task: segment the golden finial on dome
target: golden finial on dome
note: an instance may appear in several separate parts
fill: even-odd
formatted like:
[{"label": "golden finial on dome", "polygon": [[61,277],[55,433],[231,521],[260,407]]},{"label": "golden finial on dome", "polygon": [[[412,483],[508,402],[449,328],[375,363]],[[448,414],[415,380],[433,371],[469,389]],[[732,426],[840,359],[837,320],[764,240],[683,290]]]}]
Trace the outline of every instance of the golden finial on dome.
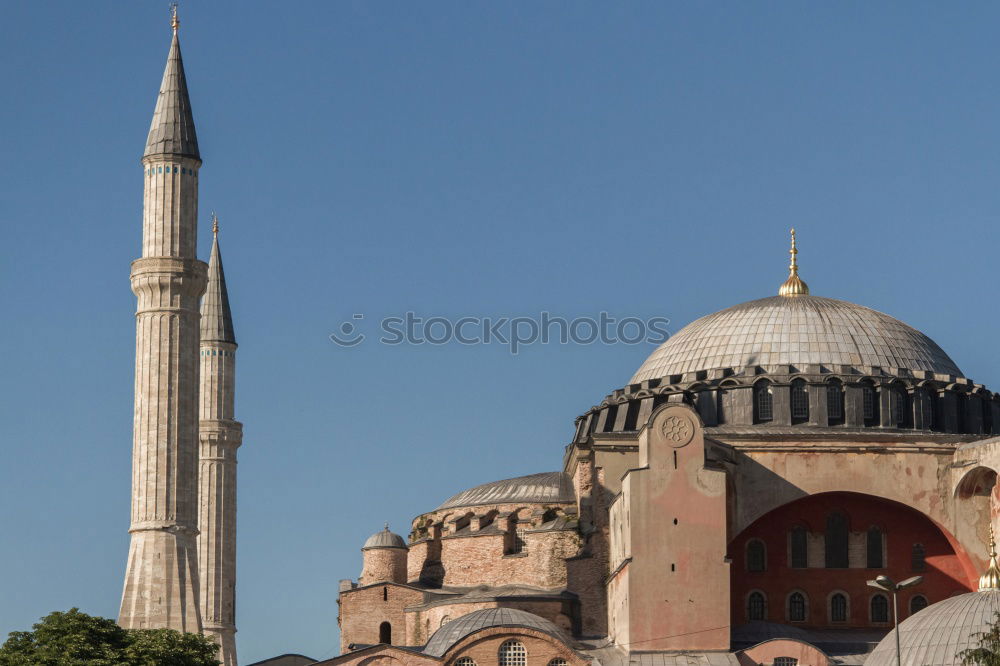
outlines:
[{"label": "golden finial on dome", "polygon": [[778,295],[783,296],[788,296],[809,295],[809,290],[807,285],[798,275],[797,256],[798,252],[796,244],[796,233],[794,227],[791,230],[791,248],[789,252],[791,256],[789,268],[789,276],[779,289]]},{"label": "golden finial on dome", "polygon": [[979,591],[994,590],[1000,590],[1000,565],[998,565],[994,530],[991,522],[990,527],[989,552],[990,562],[984,574],[980,577],[979,586]]},{"label": "golden finial on dome", "polygon": [[214,235],[217,235],[219,230],[218,219],[216,214],[213,210],[212,215],[212,231]]},{"label": "golden finial on dome", "polygon": [[180,24],[178,14],[178,4],[175,2],[170,5],[171,11],[171,26],[175,34],[177,32]]}]

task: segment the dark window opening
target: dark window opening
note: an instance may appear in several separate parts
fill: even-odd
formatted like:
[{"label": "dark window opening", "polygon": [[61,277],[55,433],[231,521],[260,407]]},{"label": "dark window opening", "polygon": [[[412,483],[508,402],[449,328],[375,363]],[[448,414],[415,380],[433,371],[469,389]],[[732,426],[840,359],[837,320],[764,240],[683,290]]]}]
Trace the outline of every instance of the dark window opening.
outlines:
[{"label": "dark window opening", "polygon": [[877,527],[872,527],[867,531],[866,554],[866,564],[867,568],[883,568],[885,565],[884,561],[883,542],[883,532]]},{"label": "dark window opening", "polygon": [[388,645],[392,645],[392,633],[391,624],[388,622],[382,622],[379,627],[379,643]]},{"label": "dark window opening", "polygon": [[874,386],[869,383],[863,383],[862,388],[863,418],[865,426],[873,426],[878,425],[879,417],[877,394]]},{"label": "dark window opening", "polygon": [[912,547],[911,552],[911,569],[914,571],[924,571],[926,566],[925,557],[925,549],[923,545],[919,543],[915,543]]},{"label": "dark window opening", "polygon": [[791,568],[807,568],[807,530],[803,527],[799,526],[792,529],[790,534]]},{"label": "dark window opening", "polygon": [[754,384],[754,423],[765,423],[770,422],[773,418],[773,395],[769,381],[764,380]]},{"label": "dark window opening", "polygon": [[751,572],[761,572],[766,570],[766,550],[763,542],[755,539],[749,542],[747,546],[747,570]]},{"label": "dark window opening", "polygon": [[827,416],[829,425],[840,425],[844,423],[843,389],[839,382],[831,381],[827,386]]},{"label": "dark window opening", "polygon": [[831,597],[830,618],[832,622],[847,622],[848,608],[847,599],[845,595],[840,593],[836,593]]},{"label": "dark window opening", "polygon": [[804,594],[796,592],[789,596],[789,620],[795,622],[804,622],[806,618],[806,604]]},{"label": "dark window opening", "polygon": [[826,523],[825,542],[825,568],[848,568],[848,524],[846,516],[838,511],[828,515]]},{"label": "dark window opening", "polygon": [[889,604],[886,596],[882,595],[874,595],[871,600],[871,620],[875,623],[887,623],[889,620]]},{"label": "dark window opening", "polygon": [[925,596],[919,595],[915,595],[910,601],[910,613],[911,615],[918,612],[922,610],[928,606],[928,602]]},{"label": "dark window opening", "polygon": [[764,595],[760,592],[753,592],[748,596],[747,615],[748,621],[762,621],[766,620],[766,603]]}]

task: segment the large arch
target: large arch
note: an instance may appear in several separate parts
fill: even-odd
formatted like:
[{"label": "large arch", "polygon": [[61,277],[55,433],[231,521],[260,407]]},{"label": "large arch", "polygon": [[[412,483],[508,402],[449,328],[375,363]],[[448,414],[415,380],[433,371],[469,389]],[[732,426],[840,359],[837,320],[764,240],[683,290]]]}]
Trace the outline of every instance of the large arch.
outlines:
[{"label": "large arch", "polygon": [[[751,591],[763,591],[769,600],[767,621],[785,623],[790,621],[777,611],[782,605],[776,602],[796,590],[805,594],[811,607],[822,609],[825,601],[833,590],[845,593],[852,599],[849,619],[837,625],[860,629],[874,627],[864,611],[871,593],[865,582],[881,573],[898,580],[921,574],[925,579],[919,590],[931,603],[974,589],[977,573],[976,565],[947,530],[920,511],[901,503],[875,496],[858,493],[834,491],[801,497],[773,509],[756,520],[730,540],[732,622],[734,626],[746,623],[744,600]],[[839,513],[847,519],[848,562],[825,557],[827,516]],[[791,529],[807,525],[807,559],[805,567],[791,565]],[[743,554],[749,541],[762,541],[766,544],[767,562],[764,571],[747,571]],[[884,556],[881,567],[869,568],[867,539],[872,525],[880,527],[878,533],[884,540]],[[833,626],[825,612],[815,612],[799,625],[821,627]],[[913,549],[918,543],[923,557],[914,560]],[[901,617],[907,617],[908,609],[901,609]]]}]

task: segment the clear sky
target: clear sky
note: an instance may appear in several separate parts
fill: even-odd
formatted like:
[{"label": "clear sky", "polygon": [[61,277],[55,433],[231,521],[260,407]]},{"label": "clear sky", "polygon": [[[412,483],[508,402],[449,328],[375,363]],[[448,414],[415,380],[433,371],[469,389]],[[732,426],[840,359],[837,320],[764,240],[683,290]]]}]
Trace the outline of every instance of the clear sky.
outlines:
[{"label": "clear sky", "polygon": [[[201,148],[201,255],[208,258],[210,210],[216,209],[239,346],[237,416],[246,426],[239,468],[238,641],[244,665],[286,651],[327,658],[337,652],[337,582],[360,573],[360,545],[386,521],[404,535],[412,518],[460,490],[482,482],[559,468],[575,417],[624,384],[651,349],[649,345],[534,345],[513,357],[503,345],[335,346],[327,336],[357,313],[366,325],[410,310],[424,316],[570,316],[668,316],[675,326],[738,302],[774,294],[787,272],[787,229],[799,228],[801,274],[817,295],[843,298],[890,313],[931,335],[972,379],[998,389],[997,222],[1000,218],[1000,5],[974,2],[690,2],[243,2],[183,2],[181,39]],[[41,614],[74,606],[111,618],[117,615],[128,543],[135,300],[129,288],[129,264],[140,252],[142,175],[139,162],[170,40],[167,2],[21,2],[3,3],[0,193],[0,298],[3,305],[0,458],[0,633],[28,628]]]}]

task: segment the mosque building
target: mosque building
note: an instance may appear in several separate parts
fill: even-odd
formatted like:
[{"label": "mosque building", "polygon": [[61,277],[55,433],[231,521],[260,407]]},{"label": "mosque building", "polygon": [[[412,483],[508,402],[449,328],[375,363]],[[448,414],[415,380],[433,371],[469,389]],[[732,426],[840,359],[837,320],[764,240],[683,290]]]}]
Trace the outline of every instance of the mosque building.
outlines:
[{"label": "mosque building", "polygon": [[[1000,397],[969,378],[934,340],[887,314],[812,293],[799,275],[793,230],[789,275],[776,294],[714,312],[689,324],[652,352],[629,380],[575,420],[568,443],[553,444],[553,471],[489,483],[458,492],[414,518],[405,537],[383,528],[363,544],[360,578],[340,581],[338,602],[342,655],[322,662],[291,654],[263,662],[277,666],[600,666],[889,664],[894,655],[893,604],[898,601],[903,664],[952,664],[1000,606],[1000,577],[991,536],[998,503]],[[236,344],[217,235],[207,265],[197,258],[198,185],[201,162],[174,17],[173,38],[142,162],[144,195],[142,256],[132,264],[132,285],[138,299],[131,541],[119,622],[129,628],[166,627],[214,635],[225,666],[235,666],[235,559],[236,455],[243,433],[234,411]],[[892,595],[867,583],[880,575],[899,581],[920,575],[920,583]]]}]

